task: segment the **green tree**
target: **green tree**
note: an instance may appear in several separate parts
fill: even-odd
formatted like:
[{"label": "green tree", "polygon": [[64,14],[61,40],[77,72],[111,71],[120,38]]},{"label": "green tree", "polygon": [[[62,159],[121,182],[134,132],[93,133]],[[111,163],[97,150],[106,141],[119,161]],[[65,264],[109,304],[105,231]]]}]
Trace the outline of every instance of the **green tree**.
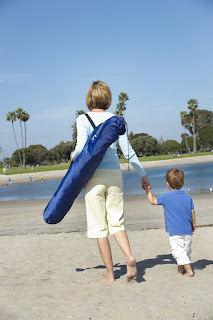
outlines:
[{"label": "green tree", "polygon": [[157,153],[162,155],[163,153],[164,155],[163,146],[164,141],[165,142],[162,136],[161,137],[157,142]]},{"label": "green tree", "polygon": [[17,119],[19,119],[20,125],[21,138],[22,144],[22,155],[23,163],[22,161],[23,167],[24,170],[25,168],[25,158],[24,143],[23,134],[22,125],[23,109],[19,108],[15,110]]},{"label": "green tree", "polygon": [[13,132],[15,141],[17,147],[17,151],[21,167],[23,167],[21,156],[19,149],[17,140],[15,132],[14,123],[16,120],[16,113],[14,112],[8,112],[8,114],[6,114],[7,120],[8,121],[10,122],[11,120]]},{"label": "green tree", "polygon": [[195,153],[197,152],[196,139],[195,122],[195,112],[198,107],[198,101],[195,99],[191,99],[187,101],[188,107],[188,109],[192,112],[190,112],[192,115],[192,125],[193,141],[193,152],[191,153]]},{"label": "green tree", "polygon": [[[43,145],[30,145],[26,150],[26,164],[29,165],[40,165],[46,163],[49,152]],[[18,150],[16,150],[13,154],[11,158],[11,162],[12,161],[15,163],[17,163],[18,159]]]},{"label": "green tree", "polygon": [[2,166],[4,169],[4,155],[2,147],[0,145],[0,155],[2,152],[2,161],[0,158],[1,163],[0,164],[1,165],[2,162]]},{"label": "green tree", "polygon": [[[29,120],[30,116],[27,112],[20,108],[18,108],[15,112],[17,117],[20,121],[20,127],[22,143],[22,147],[23,161],[23,167],[25,170],[26,154],[26,141],[27,137],[26,128],[26,122]],[[23,133],[22,126],[22,122],[24,122],[24,136]]]},{"label": "green tree", "polygon": [[70,159],[70,154],[74,149],[74,142],[72,141],[73,142],[68,141],[68,142],[61,141],[60,144],[59,144],[50,150],[50,154],[48,158],[51,162],[59,163],[64,162],[68,162]]},{"label": "green tree", "polygon": [[132,131],[131,130],[128,136],[130,142],[134,137],[134,135]]},{"label": "green tree", "polygon": [[118,101],[119,101],[116,108],[115,114],[120,117],[121,116],[123,116],[125,118],[126,105],[126,101],[130,100],[129,99],[128,95],[126,93],[122,92],[121,92],[118,97]]},{"label": "green tree", "polygon": [[24,154],[25,160],[26,162],[26,149],[27,133],[26,126],[26,122],[29,120],[30,116],[26,111],[23,111],[22,118],[22,120],[24,123],[25,139]]},{"label": "green tree", "polygon": [[197,127],[196,123],[197,123],[196,111],[198,107],[198,101],[195,99],[191,99],[187,101],[188,107],[188,109],[191,111],[188,113],[184,111],[183,110],[180,114],[181,118],[181,123],[184,127],[185,141],[188,152],[190,152],[190,148],[189,148],[187,140],[187,136],[185,130],[186,129],[192,134],[193,138],[193,149],[192,153],[196,153],[197,151],[196,139],[197,133]]},{"label": "green tree", "polygon": [[[126,101],[130,100],[129,99],[128,95],[126,93],[122,92],[121,92],[118,97],[118,104],[116,106],[115,114],[120,117],[123,116],[125,118],[126,105]],[[118,155],[120,156],[121,154],[121,150],[117,142]],[[128,170],[130,170],[129,165],[129,151],[128,154]],[[127,136],[128,134],[128,126],[126,126],[127,130]],[[129,149],[129,146],[128,147]]]},{"label": "green tree", "polygon": [[202,109],[204,110],[196,110],[195,113],[195,119],[196,117],[195,126],[195,130],[198,138],[200,138],[200,134],[204,128],[205,129],[208,128],[213,127],[213,112],[208,110]]},{"label": "green tree", "polygon": [[134,138],[131,140],[131,144],[133,148],[137,155],[138,156],[154,155],[157,151],[157,139],[151,136],[142,134],[144,135],[139,135],[138,137]]},{"label": "green tree", "polygon": [[213,147],[213,126],[209,127],[207,127],[202,130],[199,135],[200,141],[200,145],[201,143],[202,148],[208,149],[212,149]]},{"label": "green tree", "polygon": [[164,154],[168,154],[169,153],[173,154],[179,152],[180,150],[180,143],[179,143],[175,140],[169,139],[165,141],[162,144],[162,149]]},{"label": "green tree", "polygon": [[[185,135],[181,135],[182,139],[180,146],[180,149],[182,153],[187,153],[188,151],[186,144],[186,142],[184,136]],[[187,140],[188,144],[188,146],[192,151],[193,147],[193,138],[191,135],[190,138],[189,136]],[[201,145],[200,144],[200,140],[198,139],[196,139],[196,144],[199,149]]]},{"label": "green tree", "polygon": [[186,133],[186,122],[189,116],[188,116],[186,111],[182,111],[180,114],[181,118],[181,123],[184,127],[184,133],[185,143],[187,150],[189,153],[191,152],[189,147],[188,144],[187,138],[188,136]]},{"label": "green tree", "polygon": [[26,150],[26,156],[27,164],[30,165],[39,165],[46,164],[49,152],[47,148],[40,144],[38,145],[30,145]]}]

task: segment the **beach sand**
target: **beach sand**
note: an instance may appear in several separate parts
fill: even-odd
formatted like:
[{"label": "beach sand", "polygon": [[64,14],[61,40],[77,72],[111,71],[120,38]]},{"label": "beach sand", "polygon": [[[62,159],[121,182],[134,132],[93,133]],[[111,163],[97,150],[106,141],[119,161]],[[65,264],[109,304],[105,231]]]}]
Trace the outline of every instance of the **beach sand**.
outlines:
[{"label": "beach sand", "polygon": [[[34,172],[18,174],[11,175],[11,176],[0,174],[0,186],[4,186],[4,185],[8,184],[8,179],[11,178],[11,183],[13,184],[28,183],[30,182],[30,175],[33,179],[33,181],[40,181],[41,175],[42,175],[44,180],[62,179],[66,173],[68,171],[66,170],[57,170],[53,171],[50,171]],[[144,169],[149,168],[162,167],[171,166],[178,167],[179,165],[190,164],[195,164],[202,163],[213,162],[213,155],[211,154],[207,156],[194,157],[184,158],[177,158],[169,160],[149,161],[143,162],[141,163]],[[122,171],[123,170],[128,170],[128,165],[129,164],[125,163],[120,165]],[[132,166],[130,164],[129,166],[130,170],[134,170]]]},{"label": "beach sand", "polygon": [[86,221],[84,199],[77,198],[72,208],[61,223],[57,225],[46,225],[42,219],[42,214],[48,200],[36,200],[5,202],[0,202],[0,234],[1,256],[0,279],[1,283],[0,298],[0,319],[23,320],[49,320],[80,319],[84,320],[107,319],[125,320],[130,319],[150,320],[159,319],[172,320],[213,319],[213,257],[212,253],[213,235],[213,194],[193,194],[193,198],[197,216],[197,229],[193,237],[192,256],[192,266],[195,272],[195,278],[187,278],[177,273],[177,266],[171,255],[170,250],[168,236],[164,229],[163,209],[159,207],[149,205],[145,196],[125,196],[125,209],[126,227],[131,244],[132,252],[137,259],[138,275],[137,279],[127,284],[126,279],[126,267],[123,255],[111,236],[110,240],[114,260],[116,283],[104,283],[99,280],[106,271],[101,260],[95,239],[86,239]]}]

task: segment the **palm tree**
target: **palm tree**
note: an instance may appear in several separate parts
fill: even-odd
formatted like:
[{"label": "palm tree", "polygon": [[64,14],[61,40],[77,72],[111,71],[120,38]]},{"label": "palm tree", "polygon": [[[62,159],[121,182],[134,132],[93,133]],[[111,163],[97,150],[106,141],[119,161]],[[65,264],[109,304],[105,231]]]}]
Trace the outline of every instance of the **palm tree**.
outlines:
[{"label": "palm tree", "polygon": [[18,144],[16,137],[14,126],[14,122],[16,121],[16,113],[14,112],[8,112],[8,114],[6,114],[7,120],[7,121],[11,121],[12,123],[13,132],[15,141],[17,148],[18,153],[21,166],[22,168],[22,161],[19,149]]},{"label": "palm tree", "polygon": [[[125,120],[126,103],[129,99],[128,95],[125,93],[123,92],[122,91],[118,97],[119,104],[118,102],[116,109],[115,114],[119,117],[123,116]],[[128,171],[130,170],[129,167],[129,141],[128,144]],[[126,123],[127,133],[127,138],[128,136],[128,127]]]},{"label": "palm tree", "polygon": [[25,136],[25,143],[24,150],[24,154],[25,164],[26,162],[26,143],[27,139],[26,126],[26,122],[29,120],[30,116],[26,111],[23,111],[22,116],[22,121],[24,122]]},{"label": "palm tree", "polygon": [[195,112],[198,107],[198,101],[195,99],[191,99],[187,101],[188,106],[188,110],[189,108],[192,114],[192,124],[193,140],[193,152],[191,153],[196,153],[197,151],[196,140],[195,123]]},{"label": "palm tree", "polygon": [[22,123],[23,111],[24,113],[23,109],[19,108],[15,111],[16,113],[17,118],[20,120],[21,140],[22,138],[22,147],[23,163],[23,169],[25,169],[25,158],[24,143],[23,134],[22,127]]},{"label": "palm tree", "polygon": [[181,123],[184,127],[184,133],[186,146],[189,153],[191,152],[189,146],[188,147],[188,142],[186,132],[186,125],[185,127],[187,118],[188,117],[187,112],[183,111],[180,113],[181,119]]},{"label": "palm tree", "polygon": [[4,155],[2,147],[0,145],[0,155],[2,152],[2,160],[3,170],[3,174],[4,172]]},{"label": "palm tree", "polygon": [[116,109],[115,114],[120,117],[121,116],[123,116],[125,118],[126,102],[126,101],[130,99],[129,98],[127,94],[123,92],[122,91],[118,97],[119,104],[118,102]]},{"label": "palm tree", "polygon": [[[72,126],[73,130],[72,138],[74,142],[76,142],[77,134],[76,120],[75,122]],[[76,118],[82,114],[83,114],[87,113],[83,110],[78,110],[76,113]]]}]

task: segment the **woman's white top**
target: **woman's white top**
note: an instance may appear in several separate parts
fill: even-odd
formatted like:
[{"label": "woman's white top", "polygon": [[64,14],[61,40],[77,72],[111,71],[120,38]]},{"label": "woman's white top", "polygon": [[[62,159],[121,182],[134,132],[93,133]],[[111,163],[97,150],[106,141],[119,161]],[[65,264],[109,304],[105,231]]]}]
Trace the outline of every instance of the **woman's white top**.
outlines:
[{"label": "woman's white top", "polygon": [[[93,131],[93,128],[86,116],[83,114],[76,119],[77,135],[77,141],[75,149],[72,155],[72,159],[75,160],[82,150],[88,138]],[[129,159],[130,164],[134,167],[137,172],[141,177],[146,175],[146,174],[141,165],[137,157],[135,152],[132,148],[128,140],[127,132],[123,135],[119,136],[118,142],[121,148],[122,152],[126,159],[130,158]],[[116,142],[113,142],[107,150],[102,160],[97,169],[120,169],[119,160],[118,161]],[[93,121],[96,126],[115,115],[109,112],[88,112],[88,114]]]}]

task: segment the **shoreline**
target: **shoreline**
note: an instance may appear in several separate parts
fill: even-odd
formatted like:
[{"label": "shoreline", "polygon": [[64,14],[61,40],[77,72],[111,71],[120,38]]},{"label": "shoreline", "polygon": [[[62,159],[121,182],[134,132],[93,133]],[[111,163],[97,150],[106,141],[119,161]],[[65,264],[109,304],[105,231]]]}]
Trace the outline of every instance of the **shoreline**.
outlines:
[{"label": "shoreline", "polygon": [[[32,177],[34,182],[39,181],[41,180],[41,176],[42,174],[44,180],[49,180],[62,179],[65,175],[67,171],[67,169],[63,169],[65,170],[44,171],[40,172],[32,172],[28,173],[16,174],[10,176],[1,174],[0,177],[0,186],[3,186],[8,185],[8,179],[11,178],[11,182],[13,185],[16,184],[30,183],[30,176]],[[195,157],[183,158],[178,158],[166,160],[150,161],[141,162],[143,169],[152,168],[164,167],[171,166],[177,166],[182,165],[195,164],[213,162],[213,155],[210,155],[206,156]],[[119,164],[122,171],[127,171],[128,169],[128,163]],[[134,170],[132,166],[130,164],[129,166],[130,170]]]}]

